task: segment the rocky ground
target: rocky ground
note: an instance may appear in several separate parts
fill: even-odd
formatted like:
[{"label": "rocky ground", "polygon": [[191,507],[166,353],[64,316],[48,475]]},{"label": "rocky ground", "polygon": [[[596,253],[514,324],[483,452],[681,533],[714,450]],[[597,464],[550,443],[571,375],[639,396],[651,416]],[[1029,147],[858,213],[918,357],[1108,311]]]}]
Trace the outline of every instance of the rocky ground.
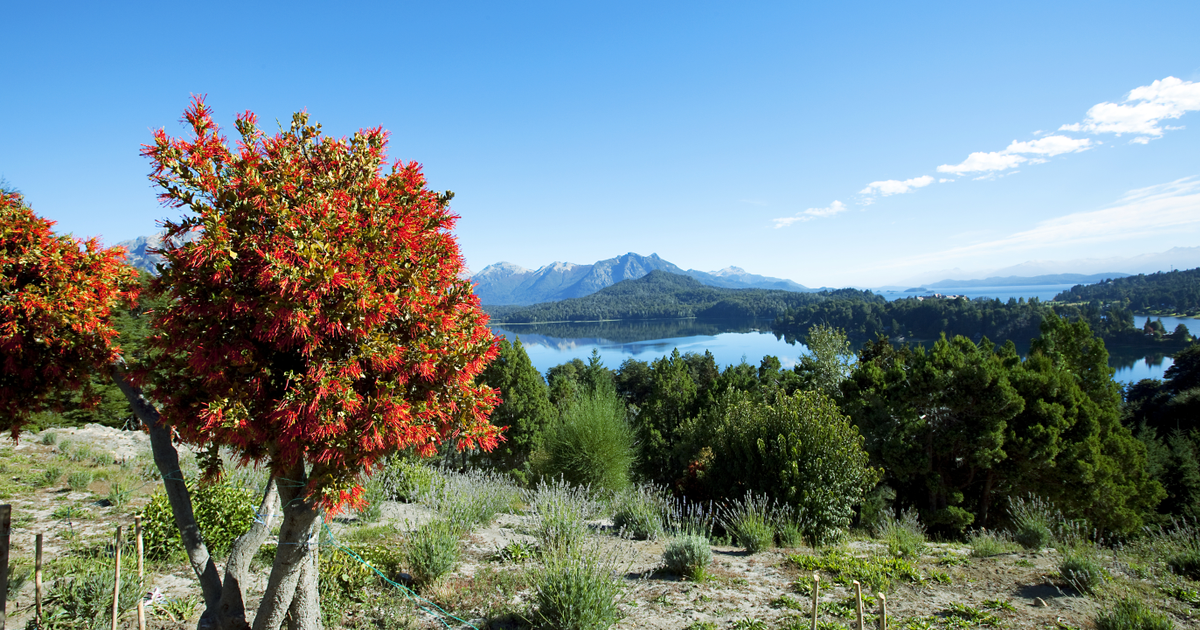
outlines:
[{"label": "rocky ground", "polygon": [[[45,534],[46,583],[54,582],[55,560],[77,555],[84,548],[103,550],[121,524],[127,532],[160,483],[154,479],[146,435],[93,426],[77,429],[55,429],[56,441],[29,433],[18,443],[0,442],[0,502],[13,505],[12,556],[17,566],[30,566],[35,533]],[[982,626],[1009,628],[1089,628],[1099,607],[1121,589],[1153,593],[1181,628],[1200,627],[1200,601],[1193,605],[1158,594],[1109,556],[1109,590],[1088,597],[1075,591],[1058,575],[1059,556],[1052,548],[1039,553],[1016,552],[975,559],[963,543],[932,544],[915,564],[924,579],[917,583],[898,582],[886,596],[890,627],[918,629]],[[611,521],[592,521],[596,541],[621,558],[625,571],[619,628],[680,629],[810,627],[812,571],[802,570],[793,556],[814,556],[808,548],[770,550],[751,555],[736,547],[715,546],[708,578],[699,582],[684,580],[660,568],[665,541],[630,541],[611,536]],[[473,530],[465,539],[463,559],[450,574],[421,593],[429,600],[476,626],[519,627],[532,590],[527,577],[531,561],[497,562],[497,552],[515,541],[533,542],[534,516],[502,513],[491,525]],[[191,628],[199,612],[197,583],[185,563],[152,565],[146,588],[154,594],[149,615],[151,628]],[[381,605],[406,605],[402,597],[369,596],[336,603],[347,608],[340,622],[347,627],[445,627],[437,617],[411,608],[396,617],[379,613]],[[837,582],[835,572],[822,570],[819,585],[821,628],[855,627],[850,588]],[[422,505],[386,502],[379,521],[371,526],[387,544],[404,539],[404,532],[435,516]],[[18,587],[8,603],[9,628],[21,628],[32,617],[33,587],[31,579]],[[863,537],[844,544],[836,551],[852,557],[875,557],[886,552],[878,542]],[[332,521],[333,536],[350,538],[365,527],[349,514]],[[257,583],[250,585],[251,606],[266,580],[263,566]],[[72,472],[91,471],[91,481],[82,486]],[[61,477],[48,482],[46,470],[61,469]],[[127,616],[121,627],[136,627],[132,616]],[[81,458],[72,454],[86,444]]]}]

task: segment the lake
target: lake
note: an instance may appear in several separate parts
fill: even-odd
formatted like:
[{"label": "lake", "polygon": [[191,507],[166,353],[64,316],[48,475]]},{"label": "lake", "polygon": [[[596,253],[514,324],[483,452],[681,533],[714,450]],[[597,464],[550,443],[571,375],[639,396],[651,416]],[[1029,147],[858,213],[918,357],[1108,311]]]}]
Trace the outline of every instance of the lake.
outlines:
[{"label": "lake", "polygon": [[1010,298],[1023,298],[1027,300],[1035,296],[1041,301],[1051,301],[1056,295],[1073,287],[1073,284],[1007,286],[995,287],[947,287],[927,288],[917,292],[895,291],[875,291],[889,301],[910,297],[930,295],[937,293],[945,295],[962,295],[972,298],[991,298],[1006,301]]},{"label": "lake", "polygon": [[[519,337],[534,366],[543,374],[550,368],[577,358],[586,360],[595,349],[607,367],[617,369],[627,358],[650,362],[677,350],[681,353],[710,351],[721,368],[744,361],[756,366],[766,354],[778,357],[785,368],[793,367],[807,350],[802,343],[789,344],[770,331],[771,320],[707,321],[684,319],[622,322],[539,324],[505,324],[491,327],[495,333],[510,338]],[[1122,382],[1135,382],[1144,378],[1160,378],[1173,360],[1162,355],[1146,356],[1142,353],[1114,353],[1110,353],[1110,366],[1118,368],[1114,378]],[[1175,324],[1167,325],[1167,318],[1162,319],[1170,331]]]}]

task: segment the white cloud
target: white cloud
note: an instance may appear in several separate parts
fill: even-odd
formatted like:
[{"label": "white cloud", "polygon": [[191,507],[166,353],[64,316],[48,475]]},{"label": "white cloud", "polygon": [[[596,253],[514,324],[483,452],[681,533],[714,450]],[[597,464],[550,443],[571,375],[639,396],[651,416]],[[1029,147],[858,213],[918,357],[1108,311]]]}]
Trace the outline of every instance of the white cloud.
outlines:
[{"label": "white cloud", "polygon": [[1006,170],[1027,162],[1034,164],[1046,162],[1044,158],[1027,158],[1026,155],[1049,156],[1084,151],[1092,147],[1091,139],[1077,139],[1061,135],[1053,135],[1026,142],[1012,141],[1005,150],[994,152],[975,152],[970,154],[967,159],[957,165],[942,165],[937,168],[937,172],[957,174],[982,173]]},{"label": "white cloud", "polygon": [[777,218],[772,220],[775,222],[775,228],[787,227],[796,222],[803,222],[811,220],[815,218],[822,218],[832,216],[845,211],[848,208],[841,202],[836,200],[827,207],[823,208],[810,208],[791,217]]},{"label": "white cloud", "polygon": [[1155,138],[1161,137],[1165,129],[1173,128],[1159,126],[1163,121],[1179,118],[1188,111],[1200,110],[1200,83],[1184,81],[1174,77],[1168,77],[1151,84],[1133,89],[1122,103],[1103,102],[1090,108],[1083,123],[1063,125],[1059,130],[1092,133],[1138,134],[1131,142],[1144,144]]},{"label": "white cloud", "polygon": [[1067,246],[1110,242],[1172,234],[1185,230],[1200,230],[1200,178],[1189,177],[1167,183],[1131,191],[1107,208],[1070,214],[1040,222],[1030,229],[1001,238],[917,256],[896,263],[899,267],[998,253],[1041,249],[1056,250]]},{"label": "white cloud", "polygon": [[913,178],[906,180],[888,180],[872,182],[860,192],[860,194],[869,195],[878,193],[884,196],[907,193],[914,189],[924,187],[929,185],[935,181],[933,177],[929,176],[920,176],[922,177]]}]

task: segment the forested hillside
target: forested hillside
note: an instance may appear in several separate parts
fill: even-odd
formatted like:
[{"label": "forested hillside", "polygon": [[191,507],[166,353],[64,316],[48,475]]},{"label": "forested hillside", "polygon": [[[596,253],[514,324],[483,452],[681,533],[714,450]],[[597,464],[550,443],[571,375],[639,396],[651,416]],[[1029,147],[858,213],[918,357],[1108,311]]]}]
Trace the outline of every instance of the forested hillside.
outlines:
[{"label": "forested hillside", "polygon": [[757,289],[725,289],[703,285],[693,278],[656,270],[639,279],[621,282],[585,297],[540,304],[521,309],[488,309],[495,322],[529,323],[533,322],[627,320],[692,317],[715,318],[749,317],[754,318],[773,318],[789,310],[835,298],[849,302],[884,302],[883,298],[868,291],[849,289],[811,293]]},{"label": "forested hillside", "polygon": [[1090,285],[1078,285],[1056,296],[1054,300],[1064,302],[1122,302],[1135,313],[1164,315],[1175,314],[1200,315],[1200,268],[1186,270],[1180,270],[1150,274],[1142,274],[1109,280]]}]

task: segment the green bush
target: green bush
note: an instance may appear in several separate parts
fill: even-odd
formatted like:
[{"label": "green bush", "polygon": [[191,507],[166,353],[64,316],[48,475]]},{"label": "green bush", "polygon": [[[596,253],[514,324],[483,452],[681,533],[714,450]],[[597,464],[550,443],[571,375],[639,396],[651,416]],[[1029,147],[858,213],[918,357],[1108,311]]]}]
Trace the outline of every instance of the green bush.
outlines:
[{"label": "green bush", "polygon": [[617,558],[594,545],[580,545],[562,551],[546,554],[540,567],[534,569],[534,582],[533,609],[530,616],[537,626],[559,630],[605,630],[620,620],[619,601],[624,570]]},{"label": "green bush", "polygon": [[626,418],[625,404],[619,396],[612,391],[603,390],[583,395],[563,410],[561,417],[547,429],[543,439],[541,451],[536,459],[537,472],[543,477],[560,478],[574,485],[586,485],[598,490],[621,490],[629,484],[630,470],[634,461],[634,434]]},{"label": "green bush", "polygon": [[868,455],[863,449],[863,438],[833,401],[820,393],[799,391],[792,395],[780,394],[772,404],[757,402],[731,393],[712,444],[713,458],[704,477],[714,495],[728,497],[747,491],[769,496],[791,507],[806,540],[814,547],[836,541],[849,526],[854,515],[854,508],[879,479],[880,472],[868,466]]},{"label": "green bush", "polygon": [[[80,571],[73,575],[57,580],[50,589],[46,601],[47,606],[45,627],[53,628],[96,629],[109,628],[114,586],[114,574],[111,568],[96,566],[91,571]],[[132,609],[142,594],[136,572],[122,570],[120,591],[118,597],[118,612],[123,613]]]},{"label": "green bush", "polygon": [[703,581],[708,566],[711,562],[712,556],[709,541],[702,536],[690,535],[685,535],[669,540],[663,554],[663,562],[667,569],[678,575],[697,581]]},{"label": "green bush", "polygon": [[666,490],[653,484],[644,484],[617,493],[614,498],[614,512],[613,521],[616,528],[636,540],[655,540],[664,534],[663,516],[669,502]]},{"label": "green bush", "polygon": [[1031,495],[1027,498],[1017,498],[1010,504],[1008,512],[1014,528],[1014,540],[1026,549],[1036,551],[1050,545],[1054,539],[1053,532],[1055,526],[1064,520],[1063,515],[1047,501]]},{"label": "green bush", "polygon": [[1094,594],[1096,590],[1106,580],[1106,574],[1093,549],[1089,547],[1080,547],[1065,550],[1062,554],[1058,567],[1060,575],[1077,591],[1084,594]]},{"label": "green bush", "polygon": [[970,532],[967,536],[967,544],[971,547],[971,557],[982,558],[990,557],[1014,551],[1016,547],[1009,535],[1003,532],[998,532],[983,529]]},{"label": "green bush", "polygon": [[513,511],[520,504],[521,493],[509,476],[478,470],[470,470],[464,473],[448,473],[440,476],[427,492],[419,494],[417,500],[451,521],[464,531],[474,527],[491,523],[498,513]]},{"label": "green bush", "polygon": [[[225,555],[234,541],[249,530],[256,516],[256,502],[250,491],[222,483],[203,484],[189,481],[188,486],[196,522],[210,554],[218,558]],[[152,497],[143,514],[143,527],[146,557],[153,560],[164,560],[184,551],[181,539],[170,504],[165,493],[160,491]]]},{"label": "green bush", "polygon": [[412,577],[414,585],[420,588],[428,585],[453,569],[460,556],[459,539],[463,532],[448,519],[439,518],[422,525],[409,534],[404,544],[404,561]]},{"label": "green bush", "polygon": [[88,470],[79,470],[71,473],[68,477],[68,484],[71,489],[75,491],[86,491],[94,479],[93,473]]},{"label": "green bush", "polygon": [[1117,602],[1115,606],[1102,612],[1094,618],[1094,623],[1097,630],[1173,630],[1174,625],[1167,615],[1156,612],[1135,598],[1126,598]]},{"label": "green bush", "polygon": [[42,477],[39,481],[39,485],[52,486],[57,484],[65,473],[62,467],[51,465],[44,472]]},{"label": "green bush", "polygon": [[1200,549],[1186,549],[1174,554],[1167,559],[1167,563],[1170,569],[1176,574],[1200,581]]},{"label": "green bush", "polygon": [[898,519],[893,509],[882,515],[876,528],[875,536],[886,543],[890,555],[901,558],[910,559],[916,559],[926,551],[926,529],[920,522],[917,512],[910,508],[901,513]]},{"label": "green bush", "polygon": [[573,486],[560,479],[549,483],[542,481],[531,491],[526,492],[526,500],[530,507],[530,511],[537,519],[533,534],[544,553],[556,553],[578,546],[582,541],[588,532],[586,520],[598,513],[602,506],[591,498],[590,488]]},{"label": "green bush", "polygon": [[795,548],[801,546],[804,541],[803,533],[798,525],[792,519],[785,519],[776,524],[776,543],[779,548]]},{"label": "green bush", "polygon": [[409,502],[415,502],[423,495],[429,492],[439,482],[439,475],[421,459],[403,455],[398,455],[389,459],[386,464],[376,476],[379,485],[390,500]]},{"label": "green bush", "polygon": [[770,547],[774,541],[775,505],[764,495],[754,496],[752,492],[747,492],[744,499],[732,501],[723,511],[719,521],[738,546],[753,554]]},{"label": "green bush", "polygon": [[43,445],[49,446],[53,446],[57,443],[58,439],[58,433],[51,431],[47,431],[41,435],[40,442]]},{"label": "green bush", "polygon": [[327,539],[321,554],[319,565],[319,589],[323,600],[327,598],[339,599],[344,598],[358,599],[363,597],[368,587],[379,583],[383,580],[372,568],[376,569],[389,579],[396,581],[404,563],[402,549],[394,545],[381,544],[345,543]]}]

